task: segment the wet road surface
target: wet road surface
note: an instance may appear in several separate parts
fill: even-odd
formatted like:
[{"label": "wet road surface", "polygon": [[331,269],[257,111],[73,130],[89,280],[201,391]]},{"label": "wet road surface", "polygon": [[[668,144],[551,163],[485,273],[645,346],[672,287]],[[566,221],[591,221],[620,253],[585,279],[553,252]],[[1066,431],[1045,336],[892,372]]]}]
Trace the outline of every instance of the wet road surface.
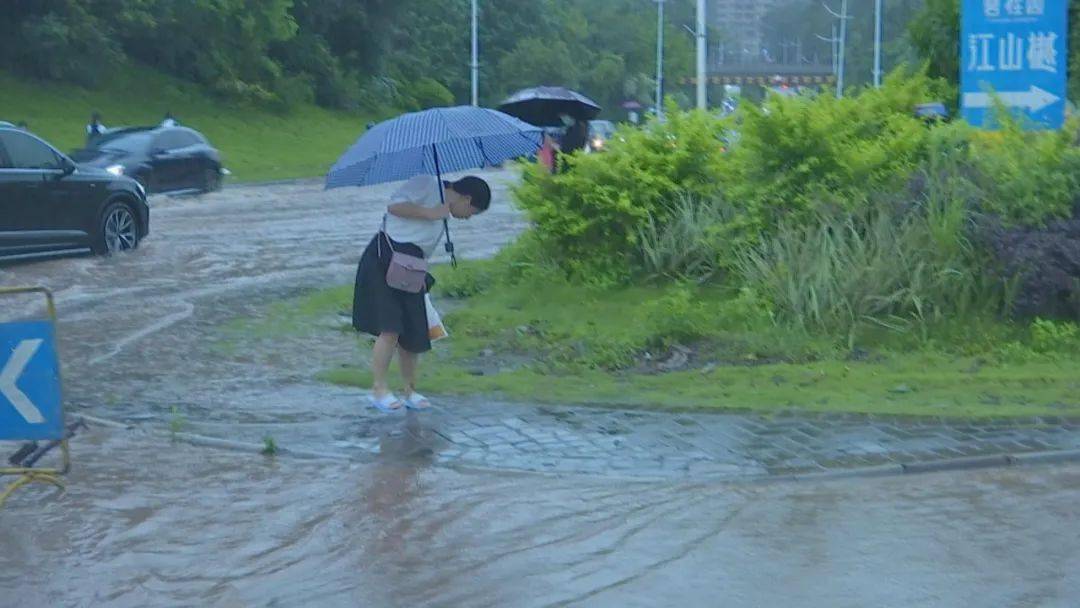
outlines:
[{"label": "wet road surface", "polygon": [[166,443],[99,427],[81,438],[82,459],[64,496],[42,487],[23,491],[0,514],[0,606],[480,606],[624,606],[977,607],[1069,607],[1080,603],[1080,543],[1074,526],[1080,513],[1080,467],[1033,468],[790,484],[646,483],[591,477],[456,472],[407,455],[408,446],[389,446],[378,463],[351,466],[249,456]]},{"label": "wet road surface", "polygon": [[[181,422],[185,430],[257,441],[268,433],[284,443],[350,455],[358,448],[371,458],[309,462],[198,448],[130,431],[94,428],[75,439],[75,466],[65,495],[41,487],[22,490],[0,513],[0,608],[11,606],[786,606],[1075,606],[1079,601],[1080,538],[1075,534],[1080,468],[1042,468],[796,484],[738,484],[670,476],[670,458],[651,471],[657,450],[689,455],[689,435],[650,434],[640,415],[627,423],[619,413],[551,409],[531,419],[511,404],[461,403],[459,415],[436,411],[415,434],[401,419],[388,421],[361,410],[362,395],[311,383],[326,350],[340,357],[342,345],[284,342],[272,352],[221,354],[213,346],[223,324],[280,298],[350,281],[359,252],[375,228],[388,188],[323,192],[316,183],[235,189],[199,199],[154,199],[153,235],[137,253],[112,259],[82,258],[0,268],[0,284],[44,284],[57,291],[66,392],[73,409],[130,421]],[[497,447],[524,422],[538,446],[557,446],[562,463],[588,461],[564,451],[620,448],[611,425],[627,425],[633,471],[659,472],[661,481],[642,481],[603,467],[593,476],[555,476],[442,467],[447,455],[474,439],[492,468],[514,457]],[[488,255],[522,229],[521,216],[498,202],[492,213],[457,228],[455,237],[465,255]],[[712,438],[719,430],[692,416],[685,432]],[[34,305],[22,301],[0,309],[0,317],[20,316]],[[475,427],[462,438],[442,428],[464,421]],[[512,175],[494,176],[503,197]],[[743,467],[738,456],[708,466]]]},{"label": "wet road surface", "polygon": [[[359,254],[378,225],[391,186],[324,191],[317,182],[233,188],[201,198],[152,198],[152,234],[137,252],[113,258],[82,258],[0,267],[0,285],[43,284],[56,291],[60,318],[59,334],[68,410],[161,427],[181,424],[187,432],[258,443],[268,436],[286,447],[336,453],[360,461],[378,455],[383,441],[409,433],[400,420],[379,415],[365,407],[365,391],[329,386],[314,378],[329,365],[365,362],[371,347],[339,329],[348,320],[336,315],[320,320],[315,330],[262,338],[245,336],[238,347],[222,340],[234,320],[264,316],[267,305],[309,290],[350,283]],[[438,409],[425,415],[415,440],[441,464],[514,470],[603,474],[649,478],[713,478],[905,463],[956,457],[1080,448],[1080,423],[1066,420],[1039,420],[1024,424],[988,422],[895,421],[844,416],[838,418],[632,412],[565,406],[534,407],[479,398],[437,398]],[[486,173],[495,190],[490,212],[451,227],[460,252],[465,257],[489,256],[523,229],[523,218],[510,206],[509,189],[517,178],[511,170]],[[26,299],[0,301],[0,319],[41,308]]]},{"label": "wet road surface", "polygon": [[[58,302],[60,351],[64,369],[67,402],[100,415],[128,416],[168,412],[175,406],[192,418],[235,422],[248,416],[267,417],[264,400],[245,401],[244,391],[268,391],[309,378],[319,364],[310,354],[282,348],[261,358],[227,357],[212,350],[223,323],[252,313],[272,301],[312,289],[351,283],[360,254],[377,228],[393,185],[324,191],[320,183],[239,187],[196,198],[151,198],[151,236],[133,253],[112,258],[88,257],[0,267],[0,285],[45,285],[54,291]],[[519,212],[510,206],[508,189],[517,177],[511,170],[484,173],[493,186],[493,203],[489,212],[465,222],[453,222],[451,228],[460,258],[489,256],[518,234],[524,225]],[[0,301],[0,319],[42,310],[29,299]],[[311,405],[290,403],[294,415]]]}]

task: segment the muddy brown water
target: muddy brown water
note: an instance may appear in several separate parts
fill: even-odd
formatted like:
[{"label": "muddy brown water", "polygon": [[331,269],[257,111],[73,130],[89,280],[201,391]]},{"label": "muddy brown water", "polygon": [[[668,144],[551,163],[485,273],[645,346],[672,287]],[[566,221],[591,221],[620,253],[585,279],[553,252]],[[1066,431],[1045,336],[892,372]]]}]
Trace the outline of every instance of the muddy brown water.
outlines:
[{"label": "muddy brown water", "polygon": [[[266,351],[224,354],[214,349],[226,322],[257,313],[268,303],[312,290],[351,283],[359,256],[377,228],[394,185],[325,191],[319,182],[280,185],[237,187],[199,198],[151,197],[151,235],[136,252],[112,258],[82,257],[0,267],[0,285],[43,285],[55,291],[58,306],[60,347],[68,402],[103,416],[115,409],[118,416],[168,413],[175,407],[190,418],[237,420],[247,415],[264,416],[261,401],[247,402],[239,393],[290,385],[300,378],[307,379],[326,362],[314,352],[324,348],[339,354],[341,344],[270,345]],[[462,258],[488,257],[515,237],[526,226],[523,217],[510,203],[509,190],[518,178],[513,170],[483,172],[494,188],[491,210],[468,221],[455,221],[450,228]],[[29,297],[0,300],[0,320],[43,313],[38,300]],[[435,261],[446,261],[440,251]]]},{"label": "muddy brown water", "polygon": [[66,494],[39,487],[17,494],[0,514],[0,606],[491,606],[674,606],[941,607],[1074,606],[1080,602],[1080,539],[1075,532],[1080,467],[1018,469],[795,484],[644,483],[598,477],[561,477],[452,471],[390,449],[375,463],[352,465],[265,458],[171,444],[129,432],[97,428],[82,437]]}]

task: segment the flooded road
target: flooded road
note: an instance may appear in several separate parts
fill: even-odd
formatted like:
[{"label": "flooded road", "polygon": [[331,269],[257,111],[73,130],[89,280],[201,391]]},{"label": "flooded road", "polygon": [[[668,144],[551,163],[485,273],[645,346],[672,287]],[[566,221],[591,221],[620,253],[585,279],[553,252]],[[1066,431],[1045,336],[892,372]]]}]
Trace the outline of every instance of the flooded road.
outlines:
[{"label": "flooded road", "polygon": [[388,456],[370,465],[346,465],[270,459],[154,442],[124,432],[94,429],[80,443],[82,451],[113,458],[85,458],[72,474],[70,490],[62,497],[40,487],[20,494],[0,514],[0,606],[335,606],[619,607],[634,606],[967,607],[1067,607],[1080,602],[1080,537],[1075,533],[1080,467],[1037,468],[793,484],[640,483],[598,478],[455,472],[415,458]]},{"label": "flooded road", "polygon": [[[311,376],[319,364],[308,355],[282,348],[264,358],[226,357],[213,349],[224,322],[256,312],[270,302],[308,290],[352,283],[358,257],[376,230],[394,185],[324,191],[320,182],[238,187],[196,198],[151,198],[151,234],[134,253],[113,258],[88,257],[0,267],[0,285],[43,285],[55,291],[58,306],[60,353],[64,369],[67,402],[99,415],[126,417],[166,413],[175,407],[191,419],[212,419],[219,413],[225,423],[251,416],[266,417],[265,400],[241,394],[267,392]],[[451,230],[460,257],[488,257],[516,236],[525,226],[520,214],[510,203],[508,189],[518,179],[512,170],[482,172],[494,188],[491,210],[469,221],[452,223]],[[31,299],[0,300],[0,319],[42,310]]]},{"label": "flooded road", "polygon": [[[152,236],[135,254],[110,258],[80,258],[0,268],[0,285],[45,284],[57,293],[66,397],[73,411],[257,442],[269,434],[288,446],[333,452],[342,458],[310,461],[196,447],[136,431],[95,427],[77,437],[67,493],[36,487],[19,491],[0,512],[0,608],[20,606],[601,606],[1060,607],[1080,605],[1079,467],[1039,468],[793,484],[749,484],[667,476],[672,471],[742,469],[743,462],[661,462],[652,481],[633,478],[661,448],[690,454],[690,446],[659,432],[636,443],[614,434],[617,426],[641,430],[643,416],[607,412],[534,414],[518,411],[486,424],[505,403],[477,402],[432,413],[418,433],[362,410],[362,393],[314,384],[322,347],[335,353],[356,344],[283,341],[267,353],[223,353],[215,345],[223,326],[283,297],[351,281],[360,251],[374,230],[390,187],[324,192],[317,183],[235,188],[202,199],[154,199]],[[541,453],[555,445],[567,462],[598,462],[597,474],[544,475],[442,466],[448,440],[504,466],[521,449],[523,432]],[[522,217],[506,204],[511,172],[490,173],[497,197],[492,211],[454,230],[460,253],[487,256],[523,229]],[[4,301],[0,319],[35,313],[31,301]],[[689,441],[730,428],[694,425]],[[615,449],[628,467],[613,475],[608,458]],[[475,427],[443,438],[436,426]]]}]

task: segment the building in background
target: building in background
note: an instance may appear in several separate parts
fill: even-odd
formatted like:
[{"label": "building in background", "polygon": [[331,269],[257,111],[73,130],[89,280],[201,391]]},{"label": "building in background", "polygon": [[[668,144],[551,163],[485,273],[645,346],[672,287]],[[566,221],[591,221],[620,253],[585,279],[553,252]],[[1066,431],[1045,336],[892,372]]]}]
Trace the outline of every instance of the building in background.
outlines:
[{"label": "building in background", "polygon": [[764,37],[763,17],[774,5],[783,0],[709,0],[709,27],[720,33],[721,41],[713,45],[711,63],[715,65],[769,62],[773,60],[764,45]]},{"label": "building in background", "polygon": [[[778,31],[768,23],[773,17],[784,16],[788,7],[795,9],[798,0],[707,0],[708,26],[715,37],[711,44],[708,70],[708,85],[725,87],[724,97],[730,98],[738,95],[746,86],[756,89],[769,89],[781,95],[792,95],[805,88],[818,89],[833,86],[836,80],[835,70],[827,54],[822,61],[816,52],[807,55],[807,47],[818,50],[794,32]],[[696,84],[694,77],[685,77],[678,81],[680,85],[689,86]],[[799,15],[805,13],[807,3],[817,4],[817,0],[802,0]],[[822,15],[828,15],[822,6]]]}]

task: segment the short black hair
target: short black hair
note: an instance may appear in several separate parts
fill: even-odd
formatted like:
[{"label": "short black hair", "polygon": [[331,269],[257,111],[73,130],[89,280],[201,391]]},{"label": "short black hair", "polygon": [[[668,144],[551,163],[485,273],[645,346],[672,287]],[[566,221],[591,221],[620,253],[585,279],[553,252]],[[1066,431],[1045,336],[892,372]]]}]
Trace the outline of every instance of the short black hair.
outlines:
[{"label": "short black hair", "polygon": [[485,211],[489,208],[491,199],[491,191],[487,182],[480,178],[475,176],[467,176],[457,181],[450,183],[450,187],[457,193],[470,197],[472,206],[481,212]]}]

